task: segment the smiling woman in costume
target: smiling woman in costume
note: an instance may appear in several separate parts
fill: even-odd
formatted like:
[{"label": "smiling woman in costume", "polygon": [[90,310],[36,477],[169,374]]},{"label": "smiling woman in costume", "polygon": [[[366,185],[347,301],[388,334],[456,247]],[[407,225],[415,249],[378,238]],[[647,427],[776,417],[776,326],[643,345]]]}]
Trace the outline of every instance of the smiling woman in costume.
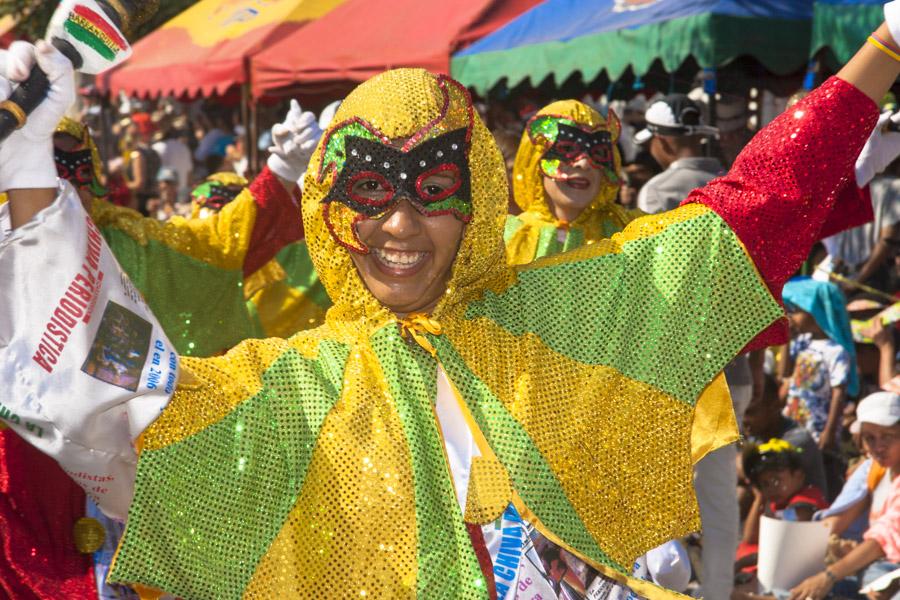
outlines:
[{"label": "smiling woman in costume", "polygon": [[[113,580],[141,583],[184,597],[512,597],[507,575],[524,585],[538,566],[527,543],[511,554],[493,552],[490,536],[532,526],[555,547],[651,599],[669,593],[628,576],[636,556],[698,527],[691,463],[705,452],[734,439],[730,406],[717,374],[742,348],[769,341],[768,328],[782,317],[780,289],[818,236],[854,219],[861,198],[847,177],[878,116],[875,103],[900,72],[900,64],[868,46],[843,71],[761,133],[739,158],[731,174],[690,195],[682,208],[635,221],[613,238],[512,271],[507,265],[502,236],[507,195],[503,159],[461,85],[414,68],[389,71],[361,85],[347,98],[314,154],[306,177],[302,209],[310,254],[334,303],[322,327],[285,340],[247,341],[220,358],[183,360],[179,386],[157,420],[143,432],[127,528],[112,574]],[[82,217],[73,195],[11,172],[16,160],[0,145],[0,185],[10,189],[14,230],[0,252],[0,275],[24,274],[37,246],[45,253],[56,243],[40,232]],[[167,394],[147,388],[144,377],[131,395],[110,386],[92,398],[138,433]],[[54,419],[53,440],[35,442],[63,462],[85,419]],[[22,301],[2,295],[0,335],[24,336],[8,312],[30,310]],[[30,381],[4,371],[1,378],[16,400],[32,392]],[[108,452],[132,453],[121,432],[93,438]],[[0,351],[0,361],[34,371],[17,345]],[[696,423],[712,424],[706,449],[691,446]],[[46,394],[43,403],[54,414],[74,404]],[[58,91],[67,74],[49,70]],[[430,219],[454,219],[436,231]],[[132,482],[122,477],[109,485],[127,488]],[[29,405],[12,406],[27,418]],[[74,369],[58,377],[85,377]],[[50,95],[63,106],[65,94]]]},{"label": "smiling woman in costume", "polygon": [[605,119],[590,106],[575,100],[553,102],[539,111],[528,123],[522,137],[513,170],[514,200],[523,211],[520,215],[508,217],[505,234],[510,263],[516,265],[527,264],[538,258],[577,248],[586,243],[593,243],[619,232],[630,222],[644,213],[626,209],[615,202],[622,181],[621,158],[616,144],[620,131],[619,119],[612,110]]}]

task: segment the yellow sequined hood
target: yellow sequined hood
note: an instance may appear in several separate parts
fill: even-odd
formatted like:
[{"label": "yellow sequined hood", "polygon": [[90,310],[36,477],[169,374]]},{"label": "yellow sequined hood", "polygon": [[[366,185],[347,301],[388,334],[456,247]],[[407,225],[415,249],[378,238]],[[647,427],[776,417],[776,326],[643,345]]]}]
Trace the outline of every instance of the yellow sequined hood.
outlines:
[{"label": "yellow sequined hood", "polygon": [[222,206],[211,207],[207,206],[208,195],[211,186],[220,185],[226,188],[232,188],[236,191],[249,187],[249,183],[247,179],[232,172],[218,172],[207,177],[204,182],[195,188],[192,192],[191,212],[190,219],[196,219],[205,218],[212,214],[220,211]]},{"label": "yellow sequined hood", "polygon": [[304,225],[309,252],[322,281],[335,304],[326,318],[332,326],[365,318],[365,332],[374,331],[395,317],[370,294],[358,274],[347,249],[334,240],[325,222],[322,203],[333,185],[333,174],[325,173],[319,181],[326,141],[330,132],[353,119],[361,119],[391,139],[407,138],[424,129],[439,134],[461,127],[473,119],[470,156],[471,181],[474,215],[466,230],[456,259],[447,293],[433,314],[437,319],[481,294],[493,282],[507,281],[509,276],[502,237],[508,188],[502,156],[490,133],[476,114],[471,115],[471,105],[466,90],[448,78],[441,78],[422,69],[398,69],[383,73],[362,84],[346,98],[316,150],[305,178],[302,208]]},{"label": "yellow sequined hood", "polygon": [[[526,265],[539,258],[605,239],[622,230],[629,222],[643,215],[642,211],[626,209],[615,202],[620,185],[607,175],[592,203],[571,223],[560,223],[552,212],[544,188],[544,174],[541,168],[541,162],[551,142],[540,136],[533,139],[528,127],[523,133],[513,170],[514,200],[524,212],[509,219],[506,231],[508,257],[511,265]],[[592,108],[577,100],[565,100],[552,103],[539,111],[535,118],[547,115],[567,118],[589,129],[609,131],[613,142],[613,167],[617,176],[621,173],[621,157],[616,144],[620,131],[620,122],[612,110],[606,119]],[[564,227],[570,232],[564,243],[554,244],[557,227]]]}]

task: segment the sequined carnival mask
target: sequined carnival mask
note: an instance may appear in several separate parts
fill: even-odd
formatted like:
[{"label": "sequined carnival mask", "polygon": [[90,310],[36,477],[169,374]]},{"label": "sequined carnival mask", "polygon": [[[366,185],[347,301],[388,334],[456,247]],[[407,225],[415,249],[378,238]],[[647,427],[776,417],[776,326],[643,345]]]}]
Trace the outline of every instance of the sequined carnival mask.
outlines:
[{"label": "sequined carnival mask", "polygon": [[[451,88],[462,87],[446,77],[437,79],[445,100],[439,117],[414,134],[399,147],[375,127],[359,117],[337,124],[326,135],[319,177],[321,183],[330,172],[333,177],[329,192],[322,201],[323,218],[334,240],[355,253],[366,254],[370,250],[358,237],[356,225],[364,219],[380,219],[391,212],[401,200],[406,199],[418,212],[426,217],[451,215],[468,224],[473,216],[473,206],[469,152],[474,118],[470,99],[466,90],[452,89],[465,99],[466,122],[464,127],[449,129],[453,123],[447,117],[451,101]],[[443,186],[428,185],[430,180],[440,174],[448,183]],[[360,193],[356,186],[361,183],[372,185],[373,193]]]},{"label": "sequined carnival mask", "polygon": [[93,192],[94,182],[94,169],[92,153],[89,148],[69,152],[58,149],[54,149],[54,156],[57,172],[59,177],[68,181],[78,189],[86,189]]},{"label": "sequined carnival mask", "polygon": [[219,212],[226,205],[236,199],[243,189],[243,187],[226,185],[215,181],[208,181],[201,184],[193,190],[192,195],[193,202],[202,209],[208,209],[213,212]]},{"label": "sequined carnival mask", "polygon": [[528,133],[532,143],[547,147],[539,163],[543,174],[554,179],[565,179],[560,172],[560,166],[564,164],[571,165],[586,157],[591,167],[602,171],[610,182],[617,183],[619,179],[615,169],[613,133],[606,124],[592,130],[566,117],[554,115],[537,115],[530,120],[527,126]]}]

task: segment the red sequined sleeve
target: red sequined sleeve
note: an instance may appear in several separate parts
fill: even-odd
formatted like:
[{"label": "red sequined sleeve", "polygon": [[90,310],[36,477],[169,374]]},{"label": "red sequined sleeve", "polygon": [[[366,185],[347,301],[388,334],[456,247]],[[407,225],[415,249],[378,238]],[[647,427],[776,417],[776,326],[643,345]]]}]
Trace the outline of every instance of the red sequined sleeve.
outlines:
[{"label": "red sequined sleeve", "polygon": [[[782,287],[806,259],[813,244],[826,234],[864,222],[871,209],[865,207],[863,192],[854,186],[854,163],[877,120],[878,112],[876,104],[853,85],[833,76],[809,96],[779,117],[757,135],[741,153],[728,174],[691,193],[683,204],[701,203],[715,211],[738,235],[774,297],[780,301]],[[783,341],[786,330],[777,324],[759,336],[750,348]]]},{"label": "red sequined sleeve", "polygon": [[251,275],[271,260],[285,246],[303,238],[302,220],[299,204],[299,187],[296,194],[289,194],[276,175],[266,167],[251,183],[250,190],[257,205],[257,214],[243,269],[245,277]]}]

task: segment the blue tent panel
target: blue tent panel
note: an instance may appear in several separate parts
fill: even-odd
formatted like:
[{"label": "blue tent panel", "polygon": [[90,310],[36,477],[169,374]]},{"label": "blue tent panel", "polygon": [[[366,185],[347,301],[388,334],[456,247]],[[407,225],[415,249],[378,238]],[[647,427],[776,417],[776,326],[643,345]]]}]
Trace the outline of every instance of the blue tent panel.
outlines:
[{"label": "blue tent panel", "polygon": [[812,16],[812,0],[547,0],[456,55],[463,56],[484,52],[501,51],[528,45],[550,42],[562,42],[583,36],[639,27],[679,18],[703,14],[789,20],[809,20]]}]

